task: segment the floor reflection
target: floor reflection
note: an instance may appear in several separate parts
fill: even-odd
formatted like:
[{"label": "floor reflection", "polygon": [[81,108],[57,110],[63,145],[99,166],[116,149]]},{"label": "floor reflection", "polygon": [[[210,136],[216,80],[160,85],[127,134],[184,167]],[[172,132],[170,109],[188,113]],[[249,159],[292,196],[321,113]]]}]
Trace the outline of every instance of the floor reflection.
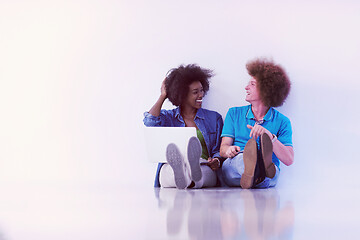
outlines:
[{"label": "floor reflection", "polygon": [[166,233],[169,238],[180,239],[252,239],[256,240],[275,239],[292,239],[295,214],[293,205],[290,201],[283,203],[280,201],[280,197],[276,189],[247,190],[237,189],[212,189],[190,190],[164,189],[155,189],[155,194],[158,200],[158,206],[160,210],[166,211]]},{"label": "floor reflection", "polygon": [[1,230],[2,230],[0,227],[0,240],[5,240],[5,238]]}]

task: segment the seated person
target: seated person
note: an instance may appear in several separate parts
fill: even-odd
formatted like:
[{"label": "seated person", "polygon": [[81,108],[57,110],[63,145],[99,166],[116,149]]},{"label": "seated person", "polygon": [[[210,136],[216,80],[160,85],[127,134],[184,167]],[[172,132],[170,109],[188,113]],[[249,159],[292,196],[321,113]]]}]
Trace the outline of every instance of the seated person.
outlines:
[{"label": "seated person", "polygon": [[[189,163],[184,162],[184,158],[175,144],[169,143],[166,152],[167,163],[159,163],[156,175],[155,183],[155,187],[175,187],[182,189],[189,187],[201,188],[204,187],[214,187],[217,183],[217,176],[215,172],[220,166],[220,138],[223,122],[221,115],[217,112],[204,109],[202,107],[203,98],[209,89],[209,78],[212,77],[212,71],[207,69],[203,69],[196,65],[193,64],[185,66],[182,65],[177,68],[170,70],[170,72],[163,82],[161,88],[161,94],[158,100],[150,110],[144,114],[144,125],[149,126],[178,127],[195,127],[197,130],[197,137],[190,138],[188,144],[188,151],[187,155]],[[177,108],[170,110],[162,110],[162,105],[167,97]]]},{"label": "seated person", "polygon": [[294,160],[294,153],[292,143],[292,130],[290,120],[274,108],[282,105],[289,94],[291,84],[288,77],[282,67],[271,62],[265,59],[257,59],[246,64],[246,68],[251,78],[246,87],[246,96],[245,100],[251,104],[247,106],[230,108],[226,116],[222,133],[222,139],[220,153],[222,157],[227,158],[222,165],[222,172],[225,183],[230,186],[240,186],[245,189],[252,188],[266,188],[275,186],[279,177],[280,169],[280,161],[288,166],[292,164]]}]

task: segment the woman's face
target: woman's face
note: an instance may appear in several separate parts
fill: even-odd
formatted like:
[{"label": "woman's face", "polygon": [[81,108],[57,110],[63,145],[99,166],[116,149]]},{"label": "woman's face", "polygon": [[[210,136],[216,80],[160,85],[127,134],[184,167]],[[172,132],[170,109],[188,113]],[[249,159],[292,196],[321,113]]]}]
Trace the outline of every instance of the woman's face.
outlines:
[{"label": "woman's face", "polygon": [[186,98],[184,102],[184,104],[192,107],[198,109],[202,107],[202,101],[204,96],[204,92],[202,84],[201,85],[200,81],[198,81],[191,83],[189,86],[189,91]]},{"label": "woman's face", "polygon": [[251,78],[246,87],[245,88],[246,92],[246,96],[245,100],[250,103],[253,103],[257,101],[261,101],[259,92],[257,86],[257,82],[255,78]]}]

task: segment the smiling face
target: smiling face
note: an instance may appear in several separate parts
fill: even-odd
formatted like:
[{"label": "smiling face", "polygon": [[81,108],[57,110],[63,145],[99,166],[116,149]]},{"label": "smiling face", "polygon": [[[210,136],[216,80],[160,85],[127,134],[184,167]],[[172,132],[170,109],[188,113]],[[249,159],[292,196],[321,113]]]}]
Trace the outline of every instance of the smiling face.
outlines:
[{"label": "smiling face", "polygon": [[245,88],[246,92],[246,96],[245,100],[250,103],[253,104],[254,102],[261,101],[259,91],[257,87],[257,82],[255,78],[251,78],[246,87]]},{"label": "smiling face", "polygon": [[202,84],[198,81],[194,82],[189,85],[189,91],[185,100],[183,104],[190,106],[194,108],[198,109],[202,107],[202,101],[204,96],[204,92]]}]

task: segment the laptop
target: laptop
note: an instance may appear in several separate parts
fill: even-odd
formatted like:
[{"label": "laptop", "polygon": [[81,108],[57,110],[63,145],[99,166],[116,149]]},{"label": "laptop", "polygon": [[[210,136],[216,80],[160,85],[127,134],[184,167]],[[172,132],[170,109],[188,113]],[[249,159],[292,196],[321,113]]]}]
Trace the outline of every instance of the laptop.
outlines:
[{"label": "laptop", "polygon": [[166,149],[169,143],[173,143],[177,145],[180,151],[183,155],[185,161],[187,161],[187,147],[189,139],[193,136],[197,137],[196,128],[194,127],[144,127],[144,134],[148,160],[151,162],[159,162],[166,163]]}]

